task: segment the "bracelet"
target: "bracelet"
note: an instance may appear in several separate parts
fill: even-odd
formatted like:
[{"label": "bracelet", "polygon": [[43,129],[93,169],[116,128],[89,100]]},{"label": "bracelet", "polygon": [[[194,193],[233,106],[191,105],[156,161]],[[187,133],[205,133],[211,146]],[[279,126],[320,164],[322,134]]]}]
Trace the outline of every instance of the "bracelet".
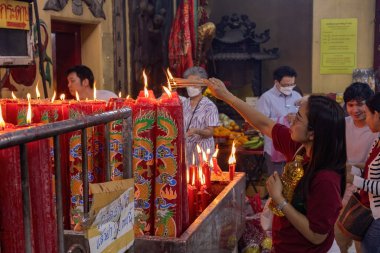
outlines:
[{"label": "bracelet", "polygon": [[281,211],[285,208],[284,207],[289,203],[285,200],[284,200],[279,204],[278,204],[276,208]]}]

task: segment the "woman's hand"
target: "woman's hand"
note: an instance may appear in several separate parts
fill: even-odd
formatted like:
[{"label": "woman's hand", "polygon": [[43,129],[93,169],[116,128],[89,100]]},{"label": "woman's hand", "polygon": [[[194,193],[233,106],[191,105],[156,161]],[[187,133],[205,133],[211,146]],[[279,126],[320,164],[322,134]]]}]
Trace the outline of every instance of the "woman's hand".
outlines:
[{"label": "woman's hand", "polygon": [[283,195],[282,194],[283,186],[280,177],[277,172],[273,172],[275,173],[269,177],[266,182],[267,189],[270,196],[277,204],[282,202],[284,199]]},{"label": "woman's hand", "polygon": [[216,78],[210,78],[209,80],[205,79],[206,84],[207,84],[210,91],[211,91],[212,95],[219,99],[225,101],[229,101],[227,100],[233,97],[233,95],[227,89],[222,81]]},{"label": "woman's hand", "polygon": [[190,128],[186,134],[188,138],[189,137],[190,137],[194,135],[199,134],[199,129],[197,128]]}]

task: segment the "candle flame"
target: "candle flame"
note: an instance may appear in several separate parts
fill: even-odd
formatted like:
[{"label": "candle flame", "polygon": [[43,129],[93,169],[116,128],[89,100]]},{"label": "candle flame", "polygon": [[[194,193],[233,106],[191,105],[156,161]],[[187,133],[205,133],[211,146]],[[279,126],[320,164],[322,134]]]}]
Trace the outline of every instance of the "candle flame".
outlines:
[{"label": "candle flame", "polygon": [[195,185],[195,170],[192,176],[192,183],[190,184]]},{"label": "candle flame", "polygon": [[233,142],[231,152],[231,154],[228,161],[228,164],[236,164],[235,151],[236,153],[235,142],[234,140]]},{"label": "candle flame", "polygon": [[219,150],[218,146],[217,144],[216,149],[212,157],[216,158],[218,154]]},{"label": "candle flame", "polygon": [[17,98],[14,93],[13,90],[11,94],[13,99],[17,99]]},{"label": "candle flame", "polygon": [[96,99],[96,81],[94,81],[94,92],[93,97],[95,101]]},{"label": "candle flame", "polygon": [[4,129],[5,127],[5,122],[2,115],[2,106],[0,106],[0,129]]},{"label": "candle flame", "polygon": [[198,154],[199,153],[203,152],[202,151],[202,150],[198,144],[196,146]]},{"label": "candle flame", "polygon": [[193,152],[192,157],[192,165],[195,165],[195,156]]},{"label": "candle flame", "polygon": [[205,177],[205,176],[202,172],[201,178],[200,176],[201,185],[205,185],[206,182]]},{"label": "candle flame", "polygon": [[60,96],[60,100],[63,100],[61,101],[65,100],[65,94],[61,94]]},{"label": "candle flame", "polygon": [[201,181],[203,173],[202,170],[201,166],[199,166],[198,169],[198,180]]},{"label": "candle flame", "polygon": [[129,99],[130,97],[130,95],[128,95],[127,94],[126,99]]},{"label": "candle flame", "polygon": [[40,93],[38,88],[38,84],[39,84],[37,81],[36,88],[36,95],[37,99],[40,99]]},{"label": "candle flame", "polygon": [[56,91],[54,91],[51,101],[53,103],[55,99],[56,95]]},{"label": "candle flame", "polygon": [[171,82],[174,82],[174,79],[168,67],[167,69],[168,83],[168,87],[170,91],[172,91]]},{"label": "candle flame", "polygon": [[163,87],[164,90],[168,95],[170,99],[172,96],[171,91],[167,88],[164,86]]},{"label": "candle flame", "polygon": [[189,176],[190,178],[189,173],[189,169],[187,169],[186,172],[186,176],[187,184],[189,184],[190,179]]},{"label": "candle flame", "polygon": [[31,124],[32,120],[32,114],[31,105],[30,101],[31,97],[30,93],[27,94],[28,103],[28,107],[27,111],[26,122],[27,124]]},{"label": "candle flame", "polygon": [[207,156],[205,152],[203,150],[202,153],[202,157],[203,161],[207,162]]},{"label": "candle flame", "polygon": [[80,100],[78,92],[76,90],[75,97],[76,95],[76,100],[79,101]]},{"label": "candle flame", "polygon": [[122,94],[121,93],[121,92],[120,90],[118,95],[120,99]]},{"label": "candle flame", "polygon": [[206,151],[206,153],[208,156],[211,152],[210,148],[207,148]]},{"label": "candle flame", "polygon": [[147,75],[145,74],[145,70],[143,70],[144,86],[144,95],[147,99],[149,96],[148,88],[148,84]]}]

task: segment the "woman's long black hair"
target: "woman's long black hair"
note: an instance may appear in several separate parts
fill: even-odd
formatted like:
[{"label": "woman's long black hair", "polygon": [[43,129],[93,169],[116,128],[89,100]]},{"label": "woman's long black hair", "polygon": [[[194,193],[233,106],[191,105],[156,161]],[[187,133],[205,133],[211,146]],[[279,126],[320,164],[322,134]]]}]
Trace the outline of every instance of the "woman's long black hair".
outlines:
[{"label": "woman's long black hair", "polygon": [[346,162],[347,158],[346,151],[345,120],[345,116],[344,111],[340,105],[335,101],[324,96],[311,95],[308,99],[307,113],[308,123],[308,129],[314,132],[314,136],[311,154],[311,158],[305,169],[305,174],[300,184],[300,189],[304,196],[303,195],[306,204],[307,193],[309,192],[310,182],[316,173],[322,170],[331,170],[341,175],[341,194],[342,198],[345,191],[346,181]]}]

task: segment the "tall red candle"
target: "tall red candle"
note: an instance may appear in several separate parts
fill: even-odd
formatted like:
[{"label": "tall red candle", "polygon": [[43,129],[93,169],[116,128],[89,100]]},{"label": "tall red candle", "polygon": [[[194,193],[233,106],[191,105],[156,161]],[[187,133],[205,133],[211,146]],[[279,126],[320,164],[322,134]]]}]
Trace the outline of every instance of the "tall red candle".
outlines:
[{"label": "tall red candle", "polygon": [[188,218],[183,217],[185,214],[184,209],[188,210],[187,205],[186,169],[184,161],[185,157],[184,152],[184,142],[183,111],[178,95],[173,94],[163,94],[157,108],[157,119],[156,160],[155,201],[155,236],[177,237],[181,234],[186,221],[188,224]]},{"label": "tall red candle", "polygon": [[[123,145],[122,124],[122,120],[117,120],[110,123],[110,156],[109,161],[110,159],[111,173],[111,180],[119,180],[123,179]],[[128,106],[127,99],[123,98],[111,98],[108,103],[107,110],[113,110],[120,109],[124,107]],[[134,103],[134,100],[129,99],[129,107],[132,107]]]},{"label": "tall red candle", "polygon": [[154,161],[156,130],[156,116],[157,104],[153,93],[150,89],[146,95],[141,91],[133,108],[133,161],[133,166],[135,185],[135,221],[134,226],[135,236],[144,235],[153,235],[153,217],[154,219],[153,209],[154,170],[155,160]]}]

